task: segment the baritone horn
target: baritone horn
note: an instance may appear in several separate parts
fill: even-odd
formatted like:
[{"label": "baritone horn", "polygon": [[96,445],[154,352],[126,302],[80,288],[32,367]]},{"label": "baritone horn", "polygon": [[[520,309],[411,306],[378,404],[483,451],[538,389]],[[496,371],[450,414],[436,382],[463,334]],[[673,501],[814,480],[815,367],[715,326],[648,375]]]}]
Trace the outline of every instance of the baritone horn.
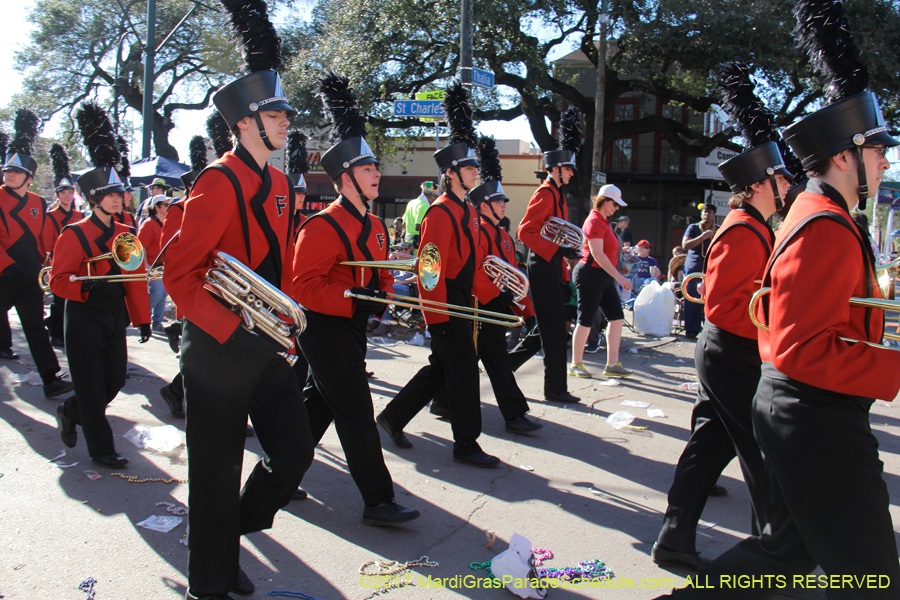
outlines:
[{"label": "baritone horn", "polygon": [[543,238],[560,246],[577,250],[581,249],[586,241],[586,237],[582,229],[571,223],[560,218],[551,216],[545,222],[542,226],[540,232]]},{"label": "baritone horn", "polygon": [[[861,307],[895,311],[900,310],[900,301],[877,298],[865,298],[851,297],[848,302],[852,306],[857,306]],[[751,298],[749,306],[749,313],[750,319],[754,326],[765,332],[771,331],[769,327],[761,322],[756,318],[755,311],[757,303],[765,296],[771,293],[771,288],[767,287],[763,287],[754,294]],[[900,350],[900,349],[887,346],[873,342],[844,337],[840,337],[841,340],[850,343],[863,343],[873,347],[894,350]],[[893,340],[900,340],[900,335],[896,334],[883,333],[884,339]]]},{"label": "baritone horn", "polygon": [[[234,257],[222,251],[214,251],[211,256],[212,264],[204,277],[204,288],[224,300],[238,310],[243,322],[243,327],[252,333],[260,332],[264,333],[287,350],[294,348],[296,338],[306,327],[306,320],[300,305]],[[297,356],[284,352],[278,352],[292,367],[296,361]],[[290,322],[283,320],[278,313],[290,319]]]},{"label": "baritone horn", "polygon": [[[685,276],[681,283],[681,290],[684,298],[691,302],[699,304],[705,304],[705,298],[701,296],[691,296],[687,291],[687,286],[688,282],[694,279],[698,279],[705,280],[705,273],[696,272]],[[762,284],[762,280],[754,280],[754,284],[760,285]]]},{"label": "baritone horn", "polygon": [[489,255],[482,262],[481,267],[499,289],[508,289],[517,303],[526,297],[530,284],[527,276],[514,266],[494,255]]}]

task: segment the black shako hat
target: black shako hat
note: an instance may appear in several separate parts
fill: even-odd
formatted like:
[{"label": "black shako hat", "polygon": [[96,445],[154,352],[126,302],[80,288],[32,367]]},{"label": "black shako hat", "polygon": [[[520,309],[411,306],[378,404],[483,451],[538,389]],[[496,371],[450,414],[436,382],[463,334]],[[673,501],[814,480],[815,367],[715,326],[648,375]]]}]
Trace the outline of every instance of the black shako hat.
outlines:
[{"label": "black shako hat", "polygon": [[33,145],[39,133],[41,123],[39,118],[30,109],[19,109],[16,113],[14,124],[15,135],[10,145],[1,171],[18,171],[34,177],[38,164],[32,156]]},{"label": "black shako hat", "polygon": [[230,129],[241,119],[248,116],[254,116],[262,139],[270,150],[276,149],[268,139],[259,114],[260,110],[287,111],[289,118],[298,114],[289,104],[277,70],[281,66],[280,47],[281,41],[268,17],[265,0],[222,0],[222,4],[230,14],[233,29],[241,38],[248,74],[224,86],[213,95],[213,102]]},{"label": "black shako hat", "polygon": [[74,190],[74,179],[71,174],[68,156],[64,147],[58,143],[53,143],[49,151],[54,177],[55,192],[67,190]]},{"label": "black shako hat", "polygon": [[467,166],[479,167],[479,163],[474,150],[478,142],[472,119],[472,111],[469,101],[469,92],[460,82],[455,81],[446,89],[442,105],[446,113],[450,134],[448,140],[448,145],[433,154],[434,159],[440,171]]},{"label": "black shako hat", "polygon": [[109,119],[105,111],[94,101],[83,102],[76,112],[75,117],[92,162],[95,168],[77,178],[77,184],[88,201],[93,204],[98,197],[110,193],[125,193],[125,188],[116,169],[121,161],[121,154]]},{"label": "black shako hat", "polygon": [[582,147],[582,138],[581,115],[577,108],[570,106],[562,116],[559,125],[559,134],[558,149],[549,151],[543,153],[543,161],[544,169],[548,170],[554,167],[568,167],[576,171],[576,158]]},{"label": "black shako hat", "polygon": [[189,142],[189,157],[191,166],[191,170],[181,175],[180,178],[186,190],[189,190],[193,182],[200,173],[207,165],[208,160],[207,155],[208,150],[205,139],[199,135],[194,135]]},{"label": "black shako hat", "polygon": [[858,159],[858,193],[859,209],[864,211],[869,193],[862,148],[873,145],[896,146],[900,143],[889,134],[875,95],[867,90],[869,78],[868,69],[854,40],[843,4],[840,0],[799,0],[793,11],[797,21],[794,33],[798,40],[798,47],[809,54],[814,71],[820,76],[828,105],[785,128],[783,136],[802,163],[803,168],[807,169],[828,158],[851,148],[856,148]]},{"label": "black shako hat", "polygon": [[[323,154],[320,162],[327,175],[334,181],[338,180],[343,172],[352,167],[379,163],[365,139],[366,131],[366,117],[361,113],[355,96],[350,87],[348,77],[329,70],[320,76],[316,90],[317,95],[322,97],[326,112],[330,115],[332,123],[331,141],[335,144]],[[364,195],[359,191],[361,197],[365,203]]]},{"label": "black shako hat", "polygon": [[305,179],[305,175],[309,169],[306,145],[308,138],[303,132],[296,130],[288,133],[288,174],[294,185],[295,193],[307,193],[307,184]]},{"label": "black shako hat", "polygon": [[496,141],[493,137],[481,136],[478,141],[477,154],[480,165],[480,178],[483,182],[467,192],[466,198],[472,205],[476,207],[485,202],[489,203],[500,200],[510,202],[501,185],[502,177],[502,171]]},{"label": "black shako hat", "polygon": [[[775,178],[776,174],[793,179],[793,174],[787,169],[778,144],[784,144],[776,129],[774,117],[755,94],[749,67],[740,61],[723,64],[718,73],[719,84],[722,93],[721,106],[733,120],[737,129],[742,133],[746,141],[747,150],[721,164],[718,168],[733,193],[739,193],[752,184],[769,178],[776,201],[776,207],[779,211],[783,205]],[[790,149],[785,146],[785,152],[789,153]]]}]

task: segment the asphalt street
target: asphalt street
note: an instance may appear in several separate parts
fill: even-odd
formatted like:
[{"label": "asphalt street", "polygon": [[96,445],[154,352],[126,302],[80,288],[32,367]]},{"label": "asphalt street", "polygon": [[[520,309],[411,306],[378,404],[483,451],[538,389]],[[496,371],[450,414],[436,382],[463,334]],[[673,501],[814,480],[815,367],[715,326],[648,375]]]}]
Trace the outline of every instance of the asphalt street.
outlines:
[{"label": "asphalt street", "polygon": [[[302,593],[324,600],[372,598],[377,594],[391,598],[514,598],[506,589],[484,589],[486,571],[470,569],[470,563],[491,561],[516,533],[554,554],[543,566],[561,568],[599,558],[616,576],[592,586],[552,589],[553,598],[647,599],[684,582],[688,571],[660,569],[649,559],[660,526],[675,465],[686,441],[694,393],[682,387],[694,380],[693,342],[678,338],[643,338],[626,331],[621,354],[624,366],[636,372],[632,378],[610,387],[599,374],[592,379],[569,378],[569,389],[584,401],[564,407],[542,400],[542,362],[534,357],[518,373],[519,385],[530,399],[531,415],[545,426],[531,437],[506,433],[486,375],[481,375],[484,450],[503,459],[499,469],[477,469],[452,462],[450,425],[424,410],[406,429],[415,448],[396,449],[382,431],[384,454],[401,504],[421,510],[422,518],[390,530],[361,525],[362,501],[346,468],[339,440],[331,429],[316,450],[316,460],[302,483],[310,499],[292,503],[277,516],[273,529],[245,537],[240,564],[257,586],[257,599],[279,590]],[[136,525],[152,515],[170,516],[162,502],[185,507],[189,486],[179,483],[131,482],[91,463],[82,439],[59,460],[67,469],[50,462],[63,451],[54,416],[59,399],[49,400],[26,377],[34,368],[14,310],[10,315],[19,361],[0,361],[0,598],[26,600],[87,598],[78,585],[92,576],[97,599],[171,600],[184,597],[187,578],[186,522],[163,534]],[[129,382],[107,411],[121,452],[131,463],[119,472],[137,479],[186,479],[188,458],[183,444],[166,454],[136,447],[123,436],[136,425],[151,428],[170,424],[183,431],[184,421],[172,418],[158,391],[178,370],[177,359],[161,335],[140,346],[136,330],[129,329]],[[720,478],[729,495],[709,500],[698,535],[698,551],[713,559],[750,532],[750,504],[735,460]],[[370,338],[369,367],[376,375],[370,380],[376,414],[427,360],[429,348],[409,345],[393,337]],[[872,409],[872,426],[880,443],[895,522],[899,522],[900,472],[897,407],[879,400]],[[411,561],[426,556],[438,565],[406,571],[401,579],[416,586],[383,591],[374,564],[361,576],[359,567],[371,560]],[[606,421],[609,415],[623,409],[637,416],[631,426],[617,431]],[[245,475],[261,455],[257,439],[246,439]],[[585,354],[587,368],[600,374],[606,354]],[[646,408],[622,405],[622,401],[645,402],[666,416],[650,419]],[[88,470],[102,474],[98,480],[86,476]]]}]

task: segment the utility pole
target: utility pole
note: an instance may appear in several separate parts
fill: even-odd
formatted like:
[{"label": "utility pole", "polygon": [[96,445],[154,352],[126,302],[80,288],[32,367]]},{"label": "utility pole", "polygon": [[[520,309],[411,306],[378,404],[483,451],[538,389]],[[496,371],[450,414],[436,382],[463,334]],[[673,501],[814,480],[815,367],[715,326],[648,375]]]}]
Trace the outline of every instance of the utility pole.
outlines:
[{"label": "utility pole", "polygon": [[596,196],[602,184],[598,184],[593,173],[599,173],[603,171],[602,161],[603,151],[603,132],[605,116],[605,81],[606,59],[606,30],[609,19],[608,10],[608,0],[602,0],[599,18],[600,24],[597,70],[597,80],[595,94],[594,149],[593,147],[591,198]]},{"label": "utility pole", "polygon": [[473,51],[472,46],[473,24],[473,4],[472,0],[461,0],[461,23],[460,46],[460,66],[461,82],[464,84],[472,84]]},{"label": "utility pole", "polygon": [[155,41],[156,0],[148,0],[147,17],[147,33],[145,49],[144,81],[142,114],[143,120],[142,158],[149,158],[151,154],[152,132],[152,124],[154,111],[153,104]]}]

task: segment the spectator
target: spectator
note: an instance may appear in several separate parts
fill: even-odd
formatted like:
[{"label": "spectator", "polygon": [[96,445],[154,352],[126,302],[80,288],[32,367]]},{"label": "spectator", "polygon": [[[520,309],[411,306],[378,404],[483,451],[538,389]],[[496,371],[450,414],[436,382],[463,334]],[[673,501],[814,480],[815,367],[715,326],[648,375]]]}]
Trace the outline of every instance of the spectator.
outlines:
[{"label": "spectator", "polygon": [[[147,201],[147,208],[149,215],[139,226],[138,237],[145,250],[145,258],[148,267],[156,263],[157,267],[163,263],[162,259],[158,259],[161,249],[162,223],[168,208],[169,200],[165,195],[154,195]],[[152,331],[164,332],[162,323],[165,309],[166,293],[162,279],[158,279],[148,282],[149,299],[152,316]]]},{"label": "spectator", "polygon": [[680,246],[676,246],[673,250],[673,256],[669,263],[668,272],[668,281],[674,284],[680,284],[684,278],[684,265],[686,257],[685,250]]},{"label": "spectator", "polygon": [[402,217],[396,217],[393,222],[392,228],[393,230],[393,237],[391,241],[392,246],[400,244],[404,240],[405,236],[405,229],[404,222]]},{"label": "spectator", "polygon": [[645,285],[654,279],[658,280],[661,274],[657,260],[649,255],[650,249],[654,246],[647,240],[640,240],[637,245],[637,251],[640,262],[639,268],[635,278],[635,287],[638,291]]},{"label": "spectator", "polygon": [[[687,251],[684,271],[686,275],[696,272],[702,272],[707,251],[715,234],[715,219],[716,211],[715,206],[709,204],[701,205],[701,222],[689,224],[684,234],[682,245]],[[704,317],[704,310],[703,305],[690,302],[685,304],[685,336],[689,339],[696,339],[701,331]],[[688,283],[691,288],[688,292],[693,296],[697,295],[698,280]]]},{"label": "spectator", "polygon": [[431,202],[438,196],[439,192],[437,185],[431,181],[424,181],[421,185],[421,194],[407,204],[403,219],[406,230],[406,241],[412,243],[414,249],[417,250],[419,245],[420,227],[425,214],[429,207]]},{"label": "spectator", "polygon": [[623,216],[618,219],[615,232],[622,241],[622,248],[633,247],[633,236],[630,230],[630,218],[627,216]]}]

